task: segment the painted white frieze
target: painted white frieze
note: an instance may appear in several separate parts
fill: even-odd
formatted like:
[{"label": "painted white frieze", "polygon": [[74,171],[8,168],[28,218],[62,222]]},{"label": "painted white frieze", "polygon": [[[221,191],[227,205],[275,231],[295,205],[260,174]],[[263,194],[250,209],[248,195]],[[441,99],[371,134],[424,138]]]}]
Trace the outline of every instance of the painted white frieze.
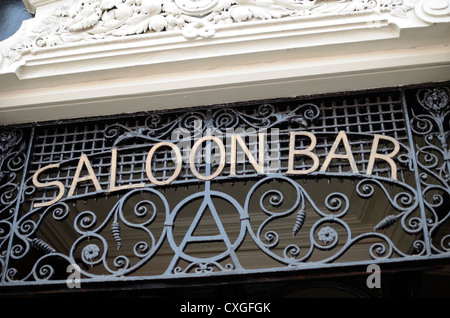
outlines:
[{"label": "painted white frieze", "polygon": [[237,26],[254,21],[267,21],[293,17],[343,16],[361,12],[377,13],[387,12],[396,17],[404,17],[415,8],[418,16],[426,21],[435,22],[436,17],[442,20],[449,19],[448,10],[448,0],[420,0],[421,8],[415,7],[418,0],[239,0],[229,0],[79,0],[61,5],[57,3],[53,4],[56,8],[49,14],[37,16],[29,27],[18,31],[22,33],[12,45],[1,53],[11,63],[20,60],[23,55],[45,47],[52,47],[64,44],[152,33],[167,32],[175,32],[183,35],[186,40],[214,37],[219,28]]}]

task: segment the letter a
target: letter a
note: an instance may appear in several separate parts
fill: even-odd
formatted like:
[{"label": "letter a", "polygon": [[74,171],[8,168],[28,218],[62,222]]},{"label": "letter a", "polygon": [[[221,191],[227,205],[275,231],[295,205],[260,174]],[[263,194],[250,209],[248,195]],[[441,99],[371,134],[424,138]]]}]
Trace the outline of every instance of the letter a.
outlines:
[{"label": "letter a", "polygon": [[[102,189],[96,177],[92,167],[89,161],[89,160],[85,154],[82,154],[79,161],[69,192],[67,197],[70,197],[74,195],[75,189],[78,183],[82,181],[84,181],[91,180],[93,183],[97,191],[101,191]],[[88,175],[83,177],[80,177],[80,176],[83,166],[87,166],[86,167],[88,171]]]},{"label": "letter a", "polygon": [[[333,158],[343,159],[347,159],[349,162],[353,173],[358,173],[358,171],[355,160],[354,159],[345,131],[340,131],[322,167],[320,170],[321,172],[325,172],[328,167],[328,166]],[[346,154],[335,154],[336,151],[339,144],[341,143],[341,139],[343,143],[346,151]]]},{"label": "letter a", "polygon": [[70,264],[67,268],[67,273],[71,273],[70,274],[67,279],[66,283],[69,289],[70,288],[80,288],[81,286],[80,281],[81,283],[81,273],[80,275],[81,270],[78,265],[74,264]]},{"label": "letter a", "polygon": [[373,288],[381,288],[381,279],[380,266],[379,266],[375,264],[372,264],[367,267],[367,272],[371,272],[366,281],[367,287],[372,289]]}]

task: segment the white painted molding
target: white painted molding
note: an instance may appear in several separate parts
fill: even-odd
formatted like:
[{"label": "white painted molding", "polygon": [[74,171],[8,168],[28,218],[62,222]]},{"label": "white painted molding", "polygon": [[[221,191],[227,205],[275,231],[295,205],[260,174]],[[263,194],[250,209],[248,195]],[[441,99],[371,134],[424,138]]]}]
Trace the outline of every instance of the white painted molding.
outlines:
[{"label": "white painted molding", "polygon": [[36,17],[23,23],[22,28],[12,37],[0,43],[0,124],[92,116],[157,109],[182,107],[258,99],[273,98],[448,80],[450,72],[449,23],[445,0],[348,0],[266,0],[262,1],[190,0],[90,0],[86,1],[52,0],[27,0],[28,5],[36,11]]},{"label": "white painted molding", "polygon": [[[3,52],[4,58],[13,63],[21,59],[24,54],[31,53],[44,48],[103,40],[115,40],[133,35],[164,32],[169,38],[172,33],[181,34],[189,40],[214,37],[218,29],[238,27],[245,22],[263,21],[270,25],[272,20],[283,20],[297,16],[299,22],[305,18],[350,15],[358,13],[374,13],[387,12],[394,16],[405,17],[415,6],[417,0],[261,0],[134,0],[77,0],[67,5],[65,1],[47,0],[27,0],[28,5],[33,9],[51,5],[51,9],[37,15],[33,25],[22,31],[22,35],[8,50]],[[427,0],[424,5],[427,9],[429,2],[448,1],[446,0]],[[366,22],[373,22],[369,17]],[[428,13],[429,9],[422,12]]]},{"label": "white painted molding", "polygon": [[58,2],[59,0],[23,0],[23,2],[25,6],[30,13],[36,14],[37,10],[37,8],[42,7],[46,5]]},{"label": "white painted molding", "polygon": [[450,0],[420,0],[415,7],[415,12],[419,18],[426,22],[433,23],[437,23],[450,22]]}]

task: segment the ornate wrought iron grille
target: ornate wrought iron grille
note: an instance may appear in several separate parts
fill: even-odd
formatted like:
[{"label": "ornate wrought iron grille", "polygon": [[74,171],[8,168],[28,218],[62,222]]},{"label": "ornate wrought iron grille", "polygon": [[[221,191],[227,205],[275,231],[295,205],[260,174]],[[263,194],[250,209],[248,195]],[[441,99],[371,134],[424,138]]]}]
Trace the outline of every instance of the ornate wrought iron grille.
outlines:
[{"label": "ornate wrought iron grille", "polygon": [[[448,149],[450,88],[445,86],[406,88],[322,97],[296,98],[147,113],[123,116],[6,127],[0,131],[0,242],[1,286],[66,283],[73,267],[79,272],[82,282],[189,277],[297,270],[359,264],[397,262],[449,257],[449,204],[450,154]],[[309,132],[317,138],[314,150],[320,165],[314,169],[315,162],[306,156],[296,156],[293,165],[294,170],[312,170],[309,174],[295,175],[289,173],[290,132]],[[260,143],[256,133],[264,133],[264,173],[258,173],[243,155],[237,158],[235,172],[230,167],[232,150],[227,139],[230,131],[241,135],[250,153],[257,157]],[[385,160],[375,160],[371,175],[367,171],[375,134],[393,137],[400,146],[395,157],[395,172]],[[319,169],[330,153],[340,131],[345,132],[356,167],[347,158],[334,158],[324,170]],[[162,141],[180,145],[183,164],[177,165],[172,148],[164,144],[155,151],[150,162],[146,159],[150,150]],[[204,137],[194,163],[196,175],[188,161],[194,143]],[[151,169],[154,178],[162,183],[175,173],[178,166],[182,169],[170,184],[151,183],[146,170]],[[389,154],[393,152],[395,145],[383,138],[377,152]],[[312,145],[306,135],[299,135],[294,147],[304,149]],[[224,152],[219,151],[217,142],[204,136],[214,136],[224,141]],[[207,180],[200,180],[198,175],[210,175],[219,169],[221,173]],[[349,154],[340,143],[335,154]],[[83,176],[90,175],[89,164],[97,182]],[[33,181],[33,175],[45,186],[39,187]],[[55,199],[52,205],[38,206]],[[77,175],[79,183],[72,187]],[[88,160],[80,164],[83,155]]]}]

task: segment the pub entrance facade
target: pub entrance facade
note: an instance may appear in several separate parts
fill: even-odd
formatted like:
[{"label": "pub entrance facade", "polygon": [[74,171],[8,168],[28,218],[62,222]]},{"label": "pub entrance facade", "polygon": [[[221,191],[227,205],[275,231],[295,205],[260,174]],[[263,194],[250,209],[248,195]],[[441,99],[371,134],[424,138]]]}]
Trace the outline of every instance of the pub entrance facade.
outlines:
[{"label": "pub entrance facade", "polygon": [[144,297],[178,296],[283,297],[448,297],[449,270],[449,125],[450,67],[449,0],[275,0],[267,1],[215,0],[7,0],[0,5],[0,275],[0,294],[5,297],[85,296]]}]

